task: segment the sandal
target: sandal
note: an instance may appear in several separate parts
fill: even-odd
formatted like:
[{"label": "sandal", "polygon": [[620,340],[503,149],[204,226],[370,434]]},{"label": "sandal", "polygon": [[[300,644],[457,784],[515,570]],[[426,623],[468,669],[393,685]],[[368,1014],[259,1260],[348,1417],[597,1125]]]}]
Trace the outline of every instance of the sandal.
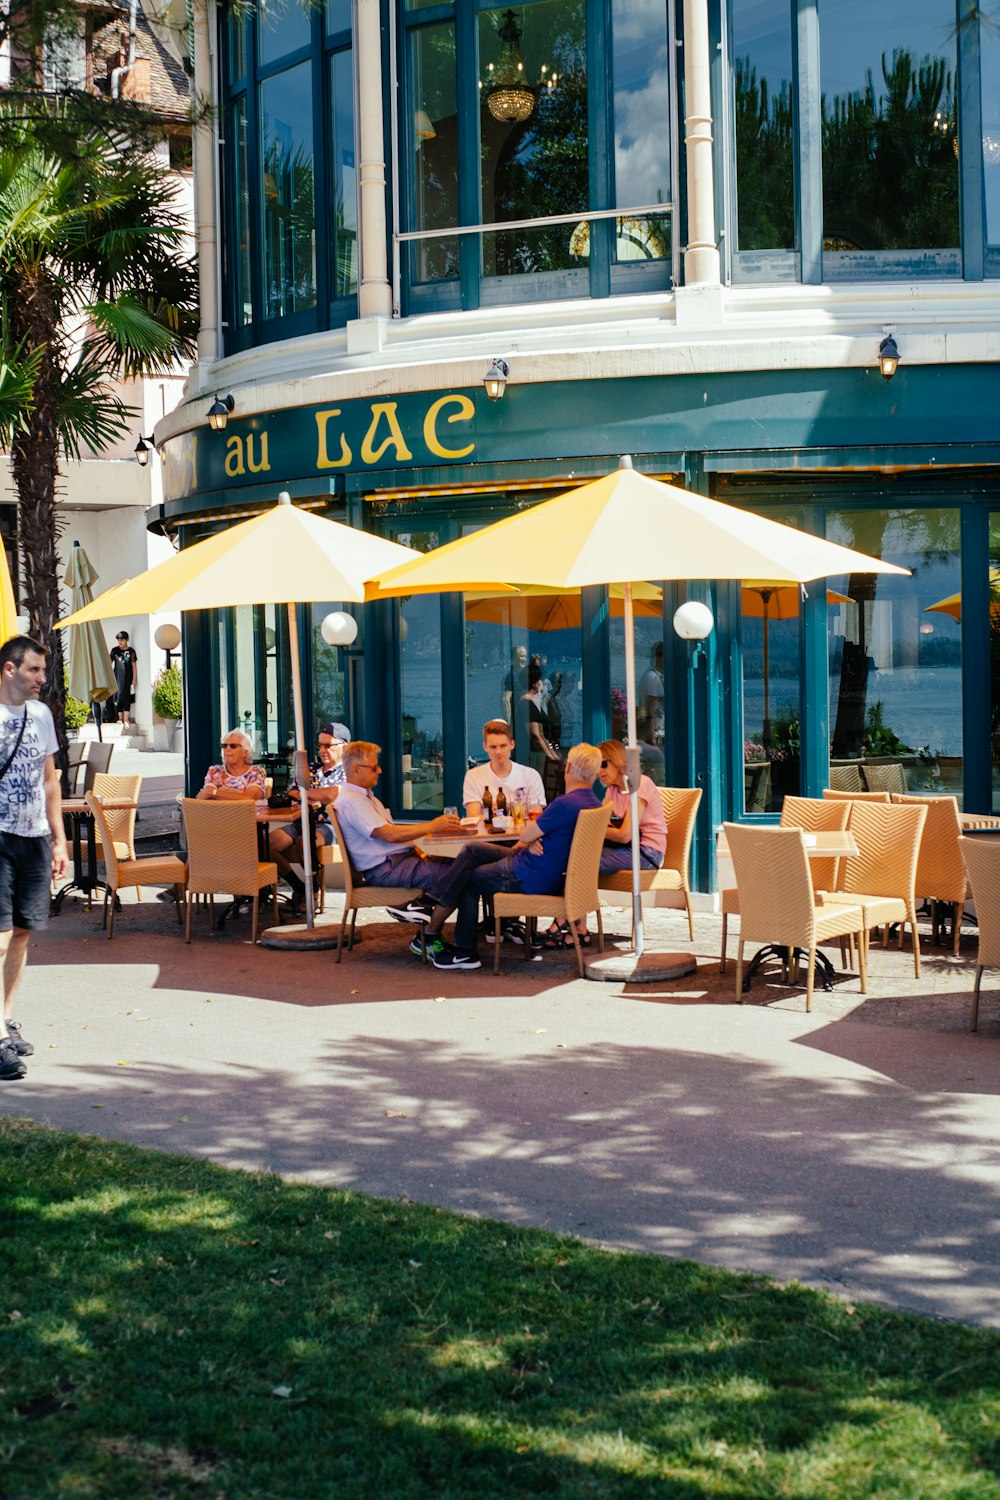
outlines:
[{"label": "sandal", "polygon": [[[549,950],[561,950],[574,948],[573,936],[567,923],[562,923],[555,929],[550,929],[545,935],[542,941],[542,947]],[[581,948],[591,947],[591,936],[588,932],[583,934],[577,934],[577,940]]]}]

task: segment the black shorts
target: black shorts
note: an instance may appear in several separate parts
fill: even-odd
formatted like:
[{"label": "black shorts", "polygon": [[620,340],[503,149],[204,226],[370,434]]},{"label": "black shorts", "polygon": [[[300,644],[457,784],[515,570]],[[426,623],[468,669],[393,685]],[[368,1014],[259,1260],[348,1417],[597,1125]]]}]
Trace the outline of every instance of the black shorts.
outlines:
[{"label": "black shorts", "polygon": [[0,831],[0,932],[9,932],[16,927],[35,931],[46,926],[49,908],[51,877],[51,841],[48,835],[28,837]]}]

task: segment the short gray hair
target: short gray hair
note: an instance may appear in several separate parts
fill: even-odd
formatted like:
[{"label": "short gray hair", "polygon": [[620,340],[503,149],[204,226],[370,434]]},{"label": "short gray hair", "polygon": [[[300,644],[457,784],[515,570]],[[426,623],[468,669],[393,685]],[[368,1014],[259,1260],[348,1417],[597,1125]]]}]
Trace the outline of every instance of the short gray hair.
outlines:
[{"label": "short gray hair", "polygon": [[581,742],[570,749],[567,756],[566,767],[567,774],[573,779],[585,783],[592,783],[596,781],[601,764],[602,756],[600,749],[592,744]]},{"label": "short gray hair", "polygon": [[380,753],[380,747],[374,743],[356,740],[347,744],[343,752],[342,763],[345,776],[349,777],[356,766],[373,755],[377,759]]},{"label": "short gray hair", "polygon": [[253,758],[254,748],[251,737],[243,730],[239,728],[234,728],[224,735],[223,738],[230,741],[239,741],[251,759]]}]

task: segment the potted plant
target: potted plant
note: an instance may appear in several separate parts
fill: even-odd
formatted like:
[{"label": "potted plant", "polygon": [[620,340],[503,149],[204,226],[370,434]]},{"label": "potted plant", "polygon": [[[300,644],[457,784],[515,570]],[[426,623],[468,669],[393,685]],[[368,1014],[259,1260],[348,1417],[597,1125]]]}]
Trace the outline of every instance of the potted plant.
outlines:
[{"label": "potted plant", "polygon": [[178,750],[183,748],[183,739],[180,727],[183,709],[182,677],[180,667],[175,663],[160,671],[154,683],[152,693],[152,706],[155,713],[163,722],[167,749]]},{"label": "potted plant", "polygon": [[68,670],[64,670],[65,698],[64,715],[65,725],[68,737],[76,737],[76,732],[83,728],[91,718],[91,706],[83,701],[72,696],[69,691],[69,675]]}]

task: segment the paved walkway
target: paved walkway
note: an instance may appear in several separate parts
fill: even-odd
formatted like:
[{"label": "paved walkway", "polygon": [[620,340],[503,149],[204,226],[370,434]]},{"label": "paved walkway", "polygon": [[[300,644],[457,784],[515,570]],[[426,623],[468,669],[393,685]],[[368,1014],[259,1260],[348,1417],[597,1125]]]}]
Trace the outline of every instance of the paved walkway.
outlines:
[{"label": "paved walkway", "polygon": [[[807,1016],[799,992],[755,984],[750,1006],[732,1005],[732,980],[717,975],[718,919],[698,917],[698,975],[674,984],[631,991],[577,980],[571,954],[528,966],[518,950],[504,951],[505,973],[439,973],[405,954],[407,931],[385,920],[367,924],[364,943],[338,967],[332,953],[301,955],[252,949],[244,919],[217,936],[201,916],[193,945],[182,943],[168,907],[127,900],[110,945],[93,915],[71,902],[34,946],[18,1012],[38,1050],[24,1082],[0,1085],[0,1109],[66,1128],[391,1197],[399,1196],[573,1233],[601,1243],[763,1272],[929,1313],[1000,1327],[1000,997],[986,994],[978,1036],[966,1029],[976,939],[966,936],[961,963],[928,948],[921,982],[914,982],[910,953],[874,952],[872,993],[864,1001],[848,977]],[[683,920],[662,911],[651,919],[651,947],[687,948]]]}]

